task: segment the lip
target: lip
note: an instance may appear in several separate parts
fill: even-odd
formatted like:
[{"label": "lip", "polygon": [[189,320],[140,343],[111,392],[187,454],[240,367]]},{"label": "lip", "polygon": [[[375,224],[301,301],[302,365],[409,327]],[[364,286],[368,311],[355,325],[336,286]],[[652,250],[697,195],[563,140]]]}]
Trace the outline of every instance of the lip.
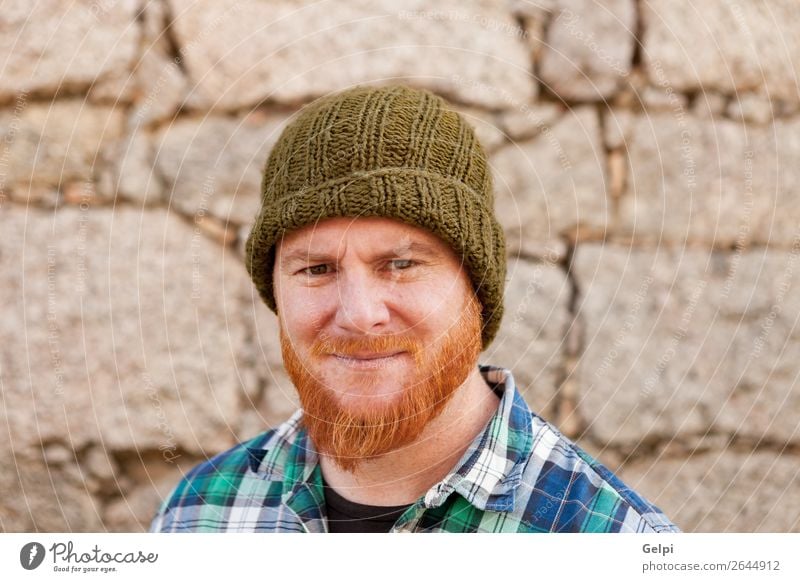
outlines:
[{"label": "lip", "polygon": [[379,354],[371,353],[345,354],[331,354],[340,359],[352,360],[367,361],[383,359],[387,359],[403,353],[403,351],[398,351],[394,352],[388,352]]},{"label": "lip", "polygon": [[402,355],[406,352],[394,352],[383,354],[360,354],[361,357],[350,355],[344,355],[332,354],[332,357],[341,365],[351,370],[356,371],[372,372],[382,370],[385,366],[390,366],[402,359]]},{"label": "lip", "polygon": [[401,350],[396,352],[386,352],[379,354],[368,352],[363,352],[356,354],[332,354],[338,358],[345,358],[349,360],[379,360],[382,358],[390,358],[399,354],[403,353]]}]

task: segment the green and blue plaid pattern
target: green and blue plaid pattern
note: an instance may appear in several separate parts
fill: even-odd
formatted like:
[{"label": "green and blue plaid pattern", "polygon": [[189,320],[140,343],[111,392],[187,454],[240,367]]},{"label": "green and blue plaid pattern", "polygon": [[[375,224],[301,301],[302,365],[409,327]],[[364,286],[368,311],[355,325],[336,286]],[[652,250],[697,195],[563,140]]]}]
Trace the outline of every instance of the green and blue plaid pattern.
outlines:
[{"label": "green and blue plaid pattern", "polygon": [[[453,470],[409,507],[393,526],[393,532],[680,532],[661,511],[625,485],[605,467],[564,436],[556,428],[532,412],[516,388],[511,371],[498,367],[480,364],[480,373],[501,398],[500,406],[482,433],[476,437]],[[300,421],[303,410],[298,410],[288,421],[193,468],[163,502],[149,529],[153,532],[327,532],[326,511],[318,456]]]}]

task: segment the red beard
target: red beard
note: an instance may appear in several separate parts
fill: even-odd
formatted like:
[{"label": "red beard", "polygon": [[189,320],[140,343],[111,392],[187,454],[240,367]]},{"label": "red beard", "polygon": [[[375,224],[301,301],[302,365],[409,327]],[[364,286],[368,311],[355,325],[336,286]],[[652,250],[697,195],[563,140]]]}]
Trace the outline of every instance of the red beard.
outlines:
[{"label": "red beard", "polygon": [[431,349],[412,338],[400,336],[366,336],[362,338],[323,338],[315,340],[308,357],[313,361],[328,357],[332,353],[346,355],[361,352],[383,353],[401,350],[409,352],[415,363],[414,379],[402,387],[402,395],[387,404],[372,406],[345,407],[337,400],[335,387],[326,385],[309,369],[310,363],[301,360],[281,325],[280,339],[284,365],[298,392],[304,413],[302,421],[318,451],[328,456],[345,471],[353,472],[361,461],[383,455],[413,442],[430,422],[439,415],[457,390],[466,380],[476,364],[482,347],[480,305],[473,293],[457,324]]}]

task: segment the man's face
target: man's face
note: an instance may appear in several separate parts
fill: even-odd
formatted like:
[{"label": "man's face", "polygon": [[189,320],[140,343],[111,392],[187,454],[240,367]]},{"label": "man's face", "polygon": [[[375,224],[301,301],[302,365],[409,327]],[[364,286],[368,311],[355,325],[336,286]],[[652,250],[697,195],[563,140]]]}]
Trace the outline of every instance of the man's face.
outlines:
[{"label": "man's face", "polygon": [[360,460],[381,455],[410,443],[441,410],[475,367],[481,348],[480,306],[458,256],[444,242],[430,232],[393,219],[371,218],[331,218],[288,234],[277,246],[274,279],[282,352],[286,368],[298,391],[304,411],[304,422],[316,447],[351,472]]}]

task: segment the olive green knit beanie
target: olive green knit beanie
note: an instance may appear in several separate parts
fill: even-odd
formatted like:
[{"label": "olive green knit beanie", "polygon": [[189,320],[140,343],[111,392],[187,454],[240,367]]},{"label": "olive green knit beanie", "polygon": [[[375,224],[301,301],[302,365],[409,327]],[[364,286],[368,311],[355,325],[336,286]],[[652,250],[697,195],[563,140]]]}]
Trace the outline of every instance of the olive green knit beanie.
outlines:
[{"label": "olive green knit beanie", "polygon": [[246,243],[246,266],[263,301],[276,313],[272,276],[276,244],[284,233],[329,217],[390,217],[428,230],[439,236],[462,258],[482,307],[482,340],[484,349],[493,341],[503,314],[503,290],[506,271],[505,238],[494,214],[492,180],[484,151],[472,128],[442,98],[430,92],[400,84],[377,86],[360,85],[316,100],[304,106],[283,131],[268,158],[262,182],[262,205]]}]

